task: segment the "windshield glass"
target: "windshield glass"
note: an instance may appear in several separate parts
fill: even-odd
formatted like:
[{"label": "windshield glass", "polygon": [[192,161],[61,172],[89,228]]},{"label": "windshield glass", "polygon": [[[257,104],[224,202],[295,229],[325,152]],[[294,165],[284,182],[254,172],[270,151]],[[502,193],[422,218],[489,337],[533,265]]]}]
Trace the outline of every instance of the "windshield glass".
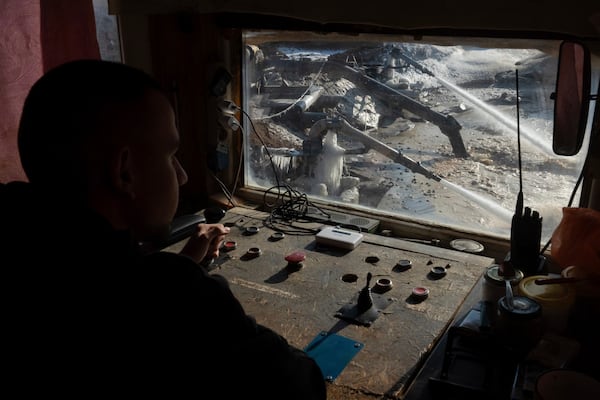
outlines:
[{"label": "windshield glass", "polygon": [[[299,33],[246,31],[244,35],[245,44],[244,73],[244,186],[261,190],[293,190],[316,202],[348,206],[386,216],[486,235],[508,238],[518,192],[522,189],[525,206],[537,211],[543,219],[542,240],[548,239],[562,217],[562,207],[567,206],[581,169],[587,145],[575,156],[558,156],[552,151],[553,101],[550,94],[555,91],[559,41],[527,41],[512,39],[421,38],[360,36],[355,38]],[[521,170],[519,166],[519,146],[521,151]]]}]

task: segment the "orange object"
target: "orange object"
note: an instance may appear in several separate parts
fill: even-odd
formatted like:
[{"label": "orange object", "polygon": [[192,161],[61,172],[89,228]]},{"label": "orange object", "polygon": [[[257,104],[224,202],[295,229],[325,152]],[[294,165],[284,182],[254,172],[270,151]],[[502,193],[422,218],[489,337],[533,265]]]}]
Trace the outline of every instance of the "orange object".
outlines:
[{"label": "orange object", "polygon": [[587,275],[591,275],[600,276],[600,212],[592,209],[584,208],[575,208],[563,207],[563,218],[553,233],[551,240],[551,255],[561,269],[574,265],[586,271]]}]

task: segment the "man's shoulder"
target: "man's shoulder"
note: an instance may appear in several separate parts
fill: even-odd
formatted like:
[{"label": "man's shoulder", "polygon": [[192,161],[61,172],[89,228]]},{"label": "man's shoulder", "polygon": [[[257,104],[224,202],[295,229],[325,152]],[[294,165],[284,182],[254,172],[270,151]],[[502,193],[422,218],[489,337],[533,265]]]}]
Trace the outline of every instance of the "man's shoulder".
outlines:
[{"label": "man's shoulder", "polygon": [[173,291],[178,297],[187,293],[197,297],[202,297],[218,295],[224,295],[231,296],[227,283],[211,275],[202,267],[186,256],[175,253],[165,251],[161,251],[139,257],[136,264],[135,270],[132,271],[138,278],[155,287],[159,286],[164,290]]}]

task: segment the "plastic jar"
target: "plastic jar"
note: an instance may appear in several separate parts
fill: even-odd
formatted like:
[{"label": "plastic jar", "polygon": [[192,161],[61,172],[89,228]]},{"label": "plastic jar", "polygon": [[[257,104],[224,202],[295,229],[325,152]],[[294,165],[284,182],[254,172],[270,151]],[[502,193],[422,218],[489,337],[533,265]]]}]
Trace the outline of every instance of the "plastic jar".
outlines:
[{"label": "plastic jar", "polygon": [[500,265],[496,264],[492,264],[486,271],[484,275],[482,293],[482,300],[491,302],[495,305],[501,297],[505,296],[506,292],[506,280],[508,280],[513,288],[513,292],[523,278],[523,272],[517,269],[514,270],[514,275],[510,276],[506,276],[500,275]]},{"label": "plastic jar", "polygon": [[571,309],[575,299],[574,292],[569,284],[548,284],[540,285],[534,282],[537,279],[547,279],[549,276],[541,275],[535,275],[524,278],[519,284],[519,294],[534,300],[540,304],[542,308],[542,318],[544,326],[544,330],[561,335],[565,333],[567,329],[569,316]]},{"label": "plastic jar", "polygon": [[515,351],[521,354],[525,354],[536,345],[542,335],[543,328],[542,315],[542,307],[536,301],[526,297],[520,296],[514,296],[512,304],[509,304],[507,297],[503,297],[498,300],[495,332],[500,341],[507,345]]}]

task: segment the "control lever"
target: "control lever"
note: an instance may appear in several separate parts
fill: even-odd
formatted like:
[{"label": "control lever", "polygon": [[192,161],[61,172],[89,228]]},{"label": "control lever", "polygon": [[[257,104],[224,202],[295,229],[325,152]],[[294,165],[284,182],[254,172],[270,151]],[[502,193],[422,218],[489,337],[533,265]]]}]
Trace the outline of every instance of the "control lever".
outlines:
[{"label": "control lever", "polygon": [[353,299],[347,304],[341,307],[335,315],[336,317],[365,326],[370,326],[380,315],[382,310],[383,310],[392,303],[393,299],[389,296],[380,294],[373,294],[370,285],[372,277],[372,273],[368,271],[367,278],[367,283]]},{"label": "control lever", "polygon": [[370,286],[370,282],[372,278],[371,272],[368,272],[367,277],[367,281],[365,287],[360,291],[357,303],[357,307],[360,312],[364,312],[370,309],[373,305],[373,300]]}]

